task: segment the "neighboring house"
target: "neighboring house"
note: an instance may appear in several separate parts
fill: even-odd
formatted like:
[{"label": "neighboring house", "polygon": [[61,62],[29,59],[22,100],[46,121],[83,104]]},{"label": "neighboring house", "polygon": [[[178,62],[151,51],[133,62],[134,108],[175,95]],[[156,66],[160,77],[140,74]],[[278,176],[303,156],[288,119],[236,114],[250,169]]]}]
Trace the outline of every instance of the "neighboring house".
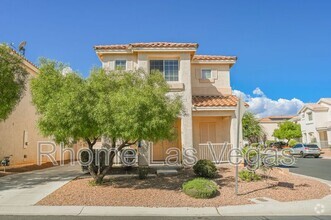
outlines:
[{"label": "neighboring house", "polygon": [[[230,69],[236,63],[237,57],[233,56],[199,55],[196,54],[198,47],[198,43],[178,43],[155,42],[151,43],[136,43],[116,45],[99,45],[94,47],[97,55],[102,63],[103,68],[110,70],[120,69],[131,70],[141,68],[148,72],[155,69],[160,71],[169,85],[171,90],[170,94],[181,94],[186,112],[186,114],[181,116],[175,125],[178,132],[177,139],[173,141],[163,141],[153,144],[149,151],[149,161],[165,161],[167,154],[167,149],[174,148],[181,152],[185,149],[196,149],[199,158],[206,157],[210,158],[207,151],[207,142],[211,142],[218,146],[219,151],[222,148],[221,143],[236,143],[237,135],[236,129],[237,123],[236,109],[238,98],[232,94],[232,90],[230,82]],[[240,143],[242,143],[242,134],[239,135]]]},{"label": "neighboring house", "polygon": [[279,140],[273,136],[273,134],[274,130],[279,128],[278,125],[283,122],[289,120],[293,118],[295,116],[268,116],[270,117],[266,117],[259,120],[259,124],[260,124],[262,128],[264,133],[265,133],[267,141],[268,140]]},{"label": "neighboring house", "polygon": [[331,98],[322,98],[316,103],[310,103],[306,104],[302,107],[298,113],[298,122],[301,126],[302,134],[302,138],[304,143],[318,143],[322,148],[327,147],[331,147]]},{"label": "neighboring house", "polygon": [[[11,164],[25,164],[29,163],[37,164],[37,145],[38,141],[48,141],[51,139],[46,138],[39,134],[37,127],[37,121],[38,119],[35,108],[32,104],[32,99],[29,84],[30,79],[38,74],[39,70],[33,63],[22,57],[24,66],[29,74],[29,78],[24,96],[9,117],[4,121],[0,122],[0,161],[6,156],[12,155],[11,160]],[[59,146],[56,146],[56,153],[53,155],[56,160],[60,160],[60,155]],[[47,145],[43,145],[42,151],[51,151],[51,146]],[[47,162],[49,157],[42,157],[42,162]],[[68,159],[68,154],[66,154],[66,159]]]}]

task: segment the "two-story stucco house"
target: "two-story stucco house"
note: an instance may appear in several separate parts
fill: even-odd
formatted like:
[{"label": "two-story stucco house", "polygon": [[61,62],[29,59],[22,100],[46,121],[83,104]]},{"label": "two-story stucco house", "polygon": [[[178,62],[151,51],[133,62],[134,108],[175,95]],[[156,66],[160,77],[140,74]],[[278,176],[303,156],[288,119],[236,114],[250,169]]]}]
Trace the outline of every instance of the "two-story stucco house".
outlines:
[{"label": "two-story stucco house", "polygon": [[158,143],[154,143],[150,149],[150,161],[164,161],[167,155],[167,149],[175,147],[181,151],[184,149],[196,149],[199,157],[203,157],[203,152],[201,148],[206,148],[206,143],[211,142],[216,144],[225,143],[235,143],[237,137],[236,133],[237,117],[235,113],[238,99],[232,93],[230,81],[230,69],[236,63],[237,57],[233,56],[197,55],[198,43],[181,43],[153,42],[151,43],[135,43],[116,45],[99,45],[94,47],[97,55],[101,62],[103,67],[109,70],[113,70],[119,68],[127,70],[132,70],[141,68],[148,72],[156,69],[162,72],[171,89],[170,94],[179,93],[182,97],[186,112],[186,114],[179,117],[177,124],[178,134],[177,140],[173,141],[163,141]]},{"label": "two-story stucco house", "polygon": [[318,143],[322,148],[327,147],[331,147],[331,98],[322,98],[316,103],[310,103],[305,105],[299,110],[298,115],[297,122],[300,123],[302,132],[302,138],[304,143]]},{"label": "two-story stucco house", "polygon": [[295,116],[268,116],[270,117],[261,118],[259,121],[259,123],[263,129],[263,131],[266,136],[267,140],[279,140],[273,136],[273,134],[274,130],[279,128],[279,124],[288,120],[292,119]]}]

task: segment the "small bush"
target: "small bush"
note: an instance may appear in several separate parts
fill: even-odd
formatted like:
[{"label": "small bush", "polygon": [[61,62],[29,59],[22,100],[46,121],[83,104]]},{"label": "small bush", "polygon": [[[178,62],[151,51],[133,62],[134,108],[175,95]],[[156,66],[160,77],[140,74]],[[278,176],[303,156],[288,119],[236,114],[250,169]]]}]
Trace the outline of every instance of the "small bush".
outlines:
[{"label": "small bush", "polygon": [[194,173],[199,176],[202,177],[207,178],[211,178],[215,177],[217,173],[217,169],[213,162],[209,160],[199,160],[193,167]]},{"label": "small bush", "polygon": [[98,183],[93,179],[89,181],[88,184],[88,185],[93,187],[96,186],[100,186],[106,184],[110,182],[110,179],[106,180],[105,178],[101,183]]},{"label": "small bush", "polygon": [[274,143],[276,141],[268,140],[266,142],[267,147],[270,147],[272,143]]},{"label": "small bush", "polygon": [[201,178],[195,178],[195,179],[185,182],[182,186],[183,191],[185,194],[195,198],[210,198],[214,197],[217,193],[217,186],[214,182],[207,179]]},{"label": "small bush", "polygon": [[146,179],[149,172],[149,168],[147,167],[138,167],[138,178],[141,179]]},{"label": "small bush", "polygon": [[258,147],[259,145],[259,143],[253,143],[252,142],[251,147]]},{"label": "small bush", "polygon": [[255,173],[248,170],[243,170],[239,172],[239,178],[243,181],[244,181],[248,182],[261,180],[261,176]]}]

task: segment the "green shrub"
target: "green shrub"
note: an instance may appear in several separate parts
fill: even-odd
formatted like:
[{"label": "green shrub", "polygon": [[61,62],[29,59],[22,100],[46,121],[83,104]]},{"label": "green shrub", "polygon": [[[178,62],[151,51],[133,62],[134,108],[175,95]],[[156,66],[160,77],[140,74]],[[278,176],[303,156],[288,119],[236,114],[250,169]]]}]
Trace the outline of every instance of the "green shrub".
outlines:
[{"label": "green shrub", "polygon": [[248,182],[261,180],[261,176],[251,171],[247,170],[241,170],[239,173],[239,178],[243,181],[244,181]]},{"label": "green shrub", "polygon": [[270,147],[271,144],[275,142],[276,141],[268,140],[266,142],[267,147]]},{"label": "green shrub", "polygon": [[251,147],[258,147],[259,145],[259,143],[253,143],[252,142]]},{"label": "green shrub", "polygon": [[202,177],[207,178],[211,178],[215,177],[217,173],[217,169],[213,162],[209,160],[199,160],[193,167],[194,173],[199,176]]},{"label": "green shrub", "polygon": [[138,167],[138,178],[141,179],[146,179],[149,172],[149,168],[146,166],[142,167]]},{"label": "green shrub", "polygon": [[185,182],[182,186],[183,191],[185,194],[195,198],[210,198],[214,197],[217,193],[217,184],[212,181],[207,179],[201,178],[195,178],[195,179]]},{"label": "green shrub", "polygon": [[292,147],[297,144],[297,141],[293,139],[291,139],[288,144],[291,148]]}]

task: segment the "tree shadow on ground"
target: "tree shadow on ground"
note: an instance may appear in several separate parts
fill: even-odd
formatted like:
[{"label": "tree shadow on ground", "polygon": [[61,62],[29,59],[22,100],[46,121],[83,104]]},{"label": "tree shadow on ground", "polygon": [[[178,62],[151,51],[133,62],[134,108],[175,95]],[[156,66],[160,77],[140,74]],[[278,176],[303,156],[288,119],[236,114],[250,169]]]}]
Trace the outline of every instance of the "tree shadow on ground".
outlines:
[{"label": "tree shadow on ground", "polygon": [[[197,177],[191,168],[186,168],[178,171],[178,175],[168,176],[150,176],[146,179],[141,180],[136,176],[129,175],[127,176],[115,176],[109,175],[106,177],[107,181],[102,185],[105,187],[111,186],[117,188],[122,188],[145,189],[149,189],[172,190],[181,190],[183,183],[189,180],[193,179]],[[222,168],[218,168],[218,173],[215,178],[210,179],[214,181],[221,187],[227,185],[232,184],[231,181],[233,181],[233,177],[223,177],[222,173],[228,172],[229,168],[220,167]]]},{"label": "tree shadow on ground", "polygon": [[264,187],[260,188],[245,192],[246,193],[240,193],[237,195],[248,195],[253,193],[256,192],[268,189],[272,189],[277,187],[277,185],[273,185],[275,184]]}]

